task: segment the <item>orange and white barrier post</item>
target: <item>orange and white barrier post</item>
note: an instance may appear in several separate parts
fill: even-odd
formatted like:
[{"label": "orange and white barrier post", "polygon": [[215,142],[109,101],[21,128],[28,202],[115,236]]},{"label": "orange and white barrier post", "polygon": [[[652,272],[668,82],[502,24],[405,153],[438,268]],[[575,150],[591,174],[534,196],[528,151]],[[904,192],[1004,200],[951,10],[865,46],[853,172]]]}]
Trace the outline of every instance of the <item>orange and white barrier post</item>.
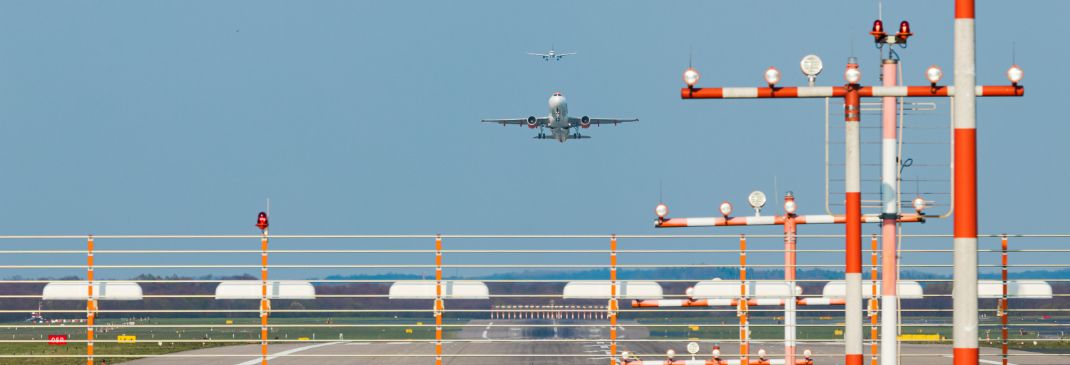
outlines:
[{"label": "orange and white barrier post", "polygon": [[878,365],[878,313],[879,309],[878,304],[877,275],[878,265],[878,240],[876,235],[872,235],[871,240],[871,297],[869,301],[870,331],[871,355],[871,365]]},{"label": "orange and white barrier post", "polygon": [[256,225],[261,231],[261,298],[260,305],[261,331],[261,365],[268,365],[268,354],[269,332],[268,321],[270,310],[270,300],[268,294],[268,252],[269,238],[268,229],[269,225],[267,213],[261,212],[258,217],[258,221]]},{"label": "orange and white barrier post", "polygon": [[741,234],[740,237],[740,298],[738,306],[738,313],[740,324],[739,336],[740,338],[740,364],[749,364],[749,340],[750,336],[749,331],[747,289],[746,274],[746,236]]},{"label": "orange and white barrier post", "polygon": [[442,327],[444,307],[442,284],[442,240],[441,235],[436,235],[435,242],[435,258],[436,298],[434,303],[435,331],[435,365],[442,365]]},{"label": "orange and white barrier post", "polygon": [[95,330],[94,326],[97,307],[97,302],[94,298],[93,282],[94,280],[94,240],[92,235],[89,235],[87,241],[87,293],[86,332],[87,344],[86,343],[87,365],[94,365],[94,346]]},{"label": "orange and white barrier post", "polygon": [[1008,310],[1009,306],[1008,289],[1008,236],[1004,234],[1001,238],[1001,269],[1002,293],[999,305],[999,312],[1001,323],[1001,353],[1003,365],[1008,365],[1008,323],[1009,315]]},{"label": "orange and white barrier post", "polygon": [[[977,238],[976,113],[975,94],[963,93],[953,99],[954,156],[953,215],[953,328],[953,365],[979,365],[978,339]],[[955,0],[954,37],[954,84],[957,89],[966,90],[975,88],[975,57],[974,0]]]},{"label": "orange and white barrier post", "polygon": [[610,244],[610,280],[611,298],[608,304],[608,314],[610,325],[609,333],[610,335],[610,365],[617,365],[617,315],[618,311],[617,268],[617,236],[612,234]]}]

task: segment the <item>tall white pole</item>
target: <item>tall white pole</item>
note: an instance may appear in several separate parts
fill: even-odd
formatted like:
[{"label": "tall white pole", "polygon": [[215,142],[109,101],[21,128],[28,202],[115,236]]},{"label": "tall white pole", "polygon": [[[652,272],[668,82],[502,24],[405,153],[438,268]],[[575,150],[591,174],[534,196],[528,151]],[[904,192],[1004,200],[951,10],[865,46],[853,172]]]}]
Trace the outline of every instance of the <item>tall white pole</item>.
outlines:
[{"label": "tall white pole", "polygon": [[956,90],[966,91],[957,94],[953,100],[954,154],[953,160],[954,164],[953,271],[953,365],[978,365],[977,234],[976,129],[976,114],[975,93],[967,92],[975,89],[975,13],[973,0],[955,0],[954,38],[954,82]]},{"label": "tall white pole", "polygon": [[[845,345],[846,365],[863,365],[863,340],[861,259],[861,239],[860,148],[860,97],[858,91],[860,85],[856,83],[846,85],[847,90],[844,97],[845,109],[845,186],[846,217],[845,232],[845,276],[846,292],[844,337]],[[856,60],[853,56],[848,63],[848,68],[859,68]]]},{"label": "tall white pole", "polygon": [[[897,241],[896,232],[899,209],[897,186],[898,169],[897,156],[897,105],[895,97],[882,97],[882,158],[881,171],[882,225],[881,324],[880,365],[898,365],[897,329],[898,320],[897,283]],[[889,58],[882,61],[882,86],[893,87],[897,85],[897,60]]]}]

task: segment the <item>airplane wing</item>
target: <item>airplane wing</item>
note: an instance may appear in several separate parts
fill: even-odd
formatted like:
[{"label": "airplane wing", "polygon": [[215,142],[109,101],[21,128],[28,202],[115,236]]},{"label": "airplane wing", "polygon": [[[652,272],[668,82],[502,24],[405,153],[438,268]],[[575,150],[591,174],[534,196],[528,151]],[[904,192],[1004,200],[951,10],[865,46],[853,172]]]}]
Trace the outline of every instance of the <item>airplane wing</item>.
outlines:
[{"label": "airplane wing", "polygon": [[[640,119],[625,119],[603,118],[589,118],[589,125],[596,125],[609,124],[616,125],[621,123],[638,122]],[[583,123],[581,118],[570,117],[569,122],[571,126],[579,126]]]},{"label": "airplane wing", "polygon": [[[480,122],[487,123],[495,123],[503,125],[528,125],[528,118],[514,118],[510,119],[484,119]],[[544,126],[549,123],[549,118],[545,117],[540,118],[535,118],[537,126]]]},{"label": "airplane wing", "polygon": [[578,54],[575,52],[572,52],[568,53],[563,53],[556,55],[558,56],[562,56],[573,55]]},{"label": "airplane wing", "polygon": [[549,55],[548,54],[534,53],[529,52],[526,54],[531,55],[532,55],[544,57],[549,57]]}]

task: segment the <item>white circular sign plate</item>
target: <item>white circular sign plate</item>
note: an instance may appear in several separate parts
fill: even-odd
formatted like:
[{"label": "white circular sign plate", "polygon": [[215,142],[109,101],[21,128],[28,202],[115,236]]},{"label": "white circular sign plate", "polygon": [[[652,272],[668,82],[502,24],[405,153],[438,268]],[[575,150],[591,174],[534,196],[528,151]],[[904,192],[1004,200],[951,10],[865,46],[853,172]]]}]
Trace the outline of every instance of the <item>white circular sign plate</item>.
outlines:
[{"label": "white circular sign plate", "polygon": [[695,342],[689,342],[687,346],[687,351],[691,354],[697,354],[699,351],[699,345]]}]

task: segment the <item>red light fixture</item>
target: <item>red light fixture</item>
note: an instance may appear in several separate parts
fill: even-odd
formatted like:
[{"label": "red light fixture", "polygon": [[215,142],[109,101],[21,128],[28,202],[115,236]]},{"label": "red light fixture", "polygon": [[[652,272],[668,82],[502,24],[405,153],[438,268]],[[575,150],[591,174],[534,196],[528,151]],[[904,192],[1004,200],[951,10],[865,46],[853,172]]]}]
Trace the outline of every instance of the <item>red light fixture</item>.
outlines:
[{"label": "red light fixture", "polygon": [[910,30],[909,22],[904,20],[900,24],[899,31],[896,35],[897,41],[901,43],[905,43],[908,38],[914,34]]},{"label": "red light fixture", "polygon": [[873,22],[872,29],[870,33],[874,38],[875,42],[881,43],[886,36],[883,26],[883,22],[878,19]]},{"label": "red light fixture", "polygon": [[256,226],[257,227],[262,230],[266,230],[268,228],[269,224],[268,219],[268,215],[264,212],[260,212],[258,215]]}]

